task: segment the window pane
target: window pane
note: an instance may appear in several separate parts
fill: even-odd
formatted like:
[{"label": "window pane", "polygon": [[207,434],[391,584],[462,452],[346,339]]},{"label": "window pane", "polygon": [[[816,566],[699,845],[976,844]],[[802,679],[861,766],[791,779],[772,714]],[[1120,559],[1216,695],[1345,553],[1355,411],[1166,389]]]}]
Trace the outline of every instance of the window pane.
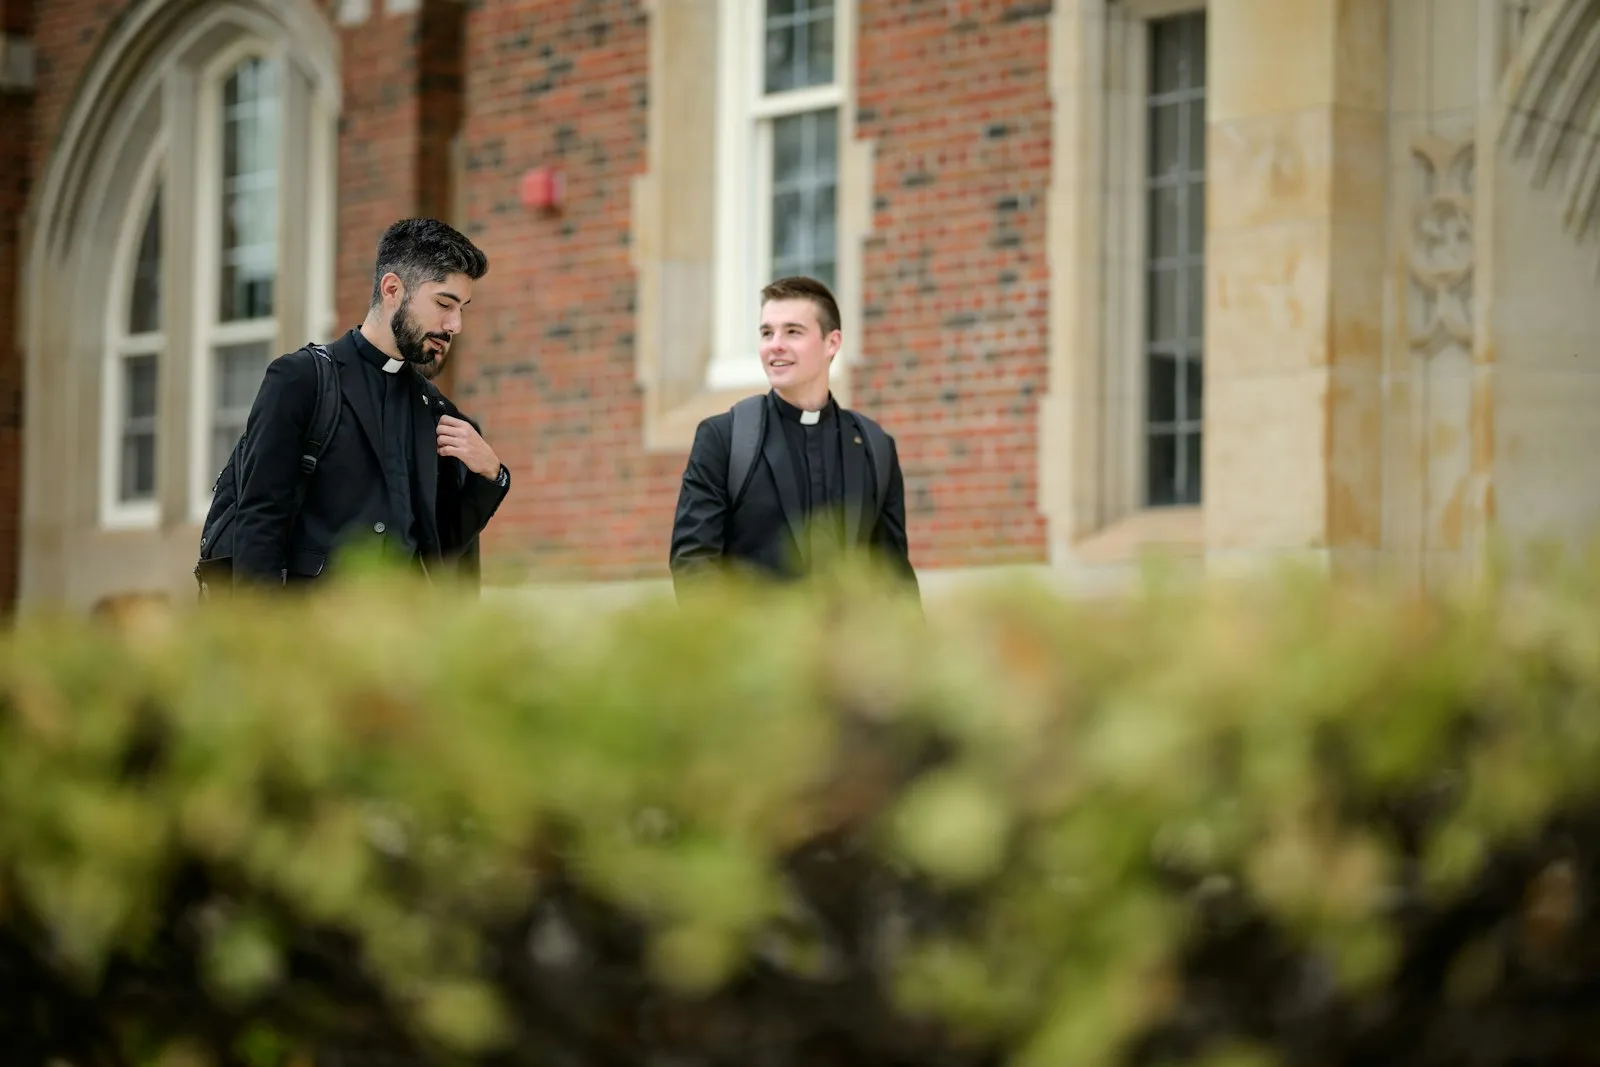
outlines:
[{"label": "window pane", "polygon": [[215,350],[213,368],[214,397],[212,455],[214,471],[220,471],[243,430],[252,404],[269,359],[270,344],[266,341],[220,346]]},{"label": "window pane", "polygon": [[273,315],[277,259],[278,197],[279,100],[276,65],[254,57],[241,63],[225,81],[223,114],[222,267],[219,318],[223,322],[265,318]]},{"label": "window pane", "polygon": [[764,92],[769,93],[781,92],[792,87],[795,43],[791,32],[786,28],[778,30],[768,29],[766,36]]},{"label": "window pane", "polygon": [[814,208],[816,223],[816,229],[812,244],[813,255],[817,261],[832,261],[837,256],[836,241],[837,219],[836,194],[836,186],[828,185],[816,190]]},{"label": "window pane", "polygon": [[1206,84],[1207,74],[1207,21],[1203,12],[1195,12],[1183,17],[1188,36],[1187,45],[1187,71],[1189,78],[1189,87],[1203,90]]},{"label": "window pane", "polygon": [[1192,256],[1201,254],[1204,247],[1206,194],[1204,182],[1196,181],[1189,184],[1186,191],[1185,217],[1186,231],[1185,235],[1186,243],[1185,252]]},{"label": "window pane", "polygon": [[124,399],[123,412],[125,421],[152,419],[157,413],[157,359],[153,354],[126,358],[123,363],[124,373]]},{"label": "window pane", "polygon": [[1150,424],[1171,424],[1178,420],[1179,361],[1173,356],[1156,354],[1150,356],[1148,362],[1147,397],[1147,419]]},{"label": "window pane", "polygon": [[1201,431],[1183,433],[1151,432],[1147,438],[1148,503],[1152,506],[1194,505],[1201,502]]},{"label": "window pane", "polygon": [[1175,104],[1151,107],[1149,117],[1149,176],[1153,178],[1178,176],[1181,172],[1184,145],[1182,144],[1183,128],[1182,106]]},{"label": "window pane", "polygon": [[118,499],[124,503],[151,498],[155,490],[157,390],[157,359],[153,354],[126,358],[122,364],[122,422],[118,477]]},{"label": "window pane", "polygon": [[1148,212],[1148,255],[1154,259],[1172,259],[1181,255],[1183,250],[1181,243],[1184,230],[1182,212],[1185,199],[1185,190],[1180,186],[1160,186],[1150,190]]},{"label": "window pane", "polygon": [[146,220],[137,255],[129,298],[128,333],[135,334],[155,332],[161,329],[161,190],[158,186]]},{"label": "window pane", "polygon": [[155,452],[156,440],[154,431],[124,432],[121,449],[118,500],[123,503],[150,499],[155,494]]},{"label": "window pane", "polygon": [[1172,432],[1152,431],[1147,435],[1147,467],[1148,503],[1152,506],[1170,506],[1179,502],[1177,479],[1178,461],[1178,436]]},{"label": "window pane", "polygon": [[832,83],[834,79],[834,47],[835,20],[831,0],[789,0],[783,3],[769,0],[765,14],[764,92],[775,93]]},{"label": "window pane", "polygon": [[1186,505],[1199,504],[1203,498],[1202,486],[1203,482],[1202,431],[1195,430],[1183,435],[1180,439],[1181,468],[1185,475],[1185,483],[1182,488],[1179,503]]},{"label": "window pane", "polygon": [[1203,344],[1204,332],[1204,295],[1205,279],[1203,263],[1194,263],[1184,271],[1185,304],[1184,325],[1184,338],[1192,350],[1199,350]]},{"label": "window pane", "polygon": [[804,137],[805,127],[804,122],[781,120],[774,124],[773,135],[774,150],[773,173],[776,181],[780,183],[791,179],[800,172],[804,158]]},{"label": "window pane", "polygon": [[832,109],[779,118],[773,122],[773,185],[770,202],[770,275],[774,277],[802,274],[818,277],[824,268],[831,274],[836,255],[837,111]]},{"label": "window pane", "polygon": [[1149,270],[1147,277],[1147,341],[1153,344],[1175,343],[1182,340],[1178,322],[1179,310],[1181,270],[1177,268],[1166,268]]},{"label": "window pane", "polygon": [[796,264],[805,260],[805,225],[803,197],[800,192],[778,194],[773,198],[772,215],[773,228],[772,243],[774,264]]},{"label": "window pane", "polygon": [[1200,501],[1200,424],[1203,417],[1205,266],[1205,21],[1203,12],[1155,22],[1151,25],[1148,117],[1146,383],[1146,501],[1151,506],[1195,504]]},{"label": "window pane", "polygon": [[1205,17],[1202,12],[1155,21],[1151,24],[1149,53],[1150,59],[1150,86],[1152,94],[1166,94],[1204,85],[1205,63]]},{"label": "window pane", "polygon": [[832,16],[814,18],[808,26],[806,85],[825,85],[834,82],[834,52],[835,24]]},{"label": "window pane", "polygon": [[1190,164],[1194,171],[1203,171],[1206,155],[1206,107],[1203,99],[1193,100],[1184,105],[1187,125],[1187,148]]},{"label": "window pane", "polygon": [[1184,401],[1184,409],[1182,415],[1185,421],[1196,422],[1203,420],[1203,363],[1198,359],[1186,360],[1183,367],[1185,382],[1183,393]]}]

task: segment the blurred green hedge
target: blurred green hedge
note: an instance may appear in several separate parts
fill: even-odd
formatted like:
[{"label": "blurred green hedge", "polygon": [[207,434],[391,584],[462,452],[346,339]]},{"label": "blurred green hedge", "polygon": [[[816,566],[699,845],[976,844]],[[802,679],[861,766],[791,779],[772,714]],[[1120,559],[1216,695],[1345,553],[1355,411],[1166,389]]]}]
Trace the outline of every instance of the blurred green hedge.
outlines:
[{"label": "blurred green hedge", "polygon": [[126,624],[34,620],[3,639],[0,668],[0,1040],[7,1064],[537,1064],[549,1067],[758,1067],[1230,1063],[1507,1065],[1600,1063],[1599,873],[1600,566],[1445,601],[1297,578],[1079,603],[1023,588],[971,593],[928,616],[854,577],[780,591],[733,587],[554,627],[530,613],[370,582],[294,601],[242,603]]}]

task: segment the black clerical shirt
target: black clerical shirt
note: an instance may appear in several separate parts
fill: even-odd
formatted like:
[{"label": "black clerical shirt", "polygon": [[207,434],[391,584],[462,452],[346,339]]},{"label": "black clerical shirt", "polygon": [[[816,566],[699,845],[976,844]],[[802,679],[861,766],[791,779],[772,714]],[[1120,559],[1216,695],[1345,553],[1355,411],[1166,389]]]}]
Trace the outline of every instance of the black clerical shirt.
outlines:
[{"label": "black clerical shirt", "polygon": [[823,409],[815,415],[815,421],[808,421],[808,414],[773,392],[769,396],[778,416],[794,466],[801,497],[801,511],[811,529],[811,544],[806,546],[812,559],[823,549],[818,539],[827,539],[831,550],[843,544],[843,523],[842,510],[844,498],[841,420],[838,407],[831,395]]},{"label": "black clerical shirt", "polygon": [[416,470],[414,413],[421,404],[418,377],[410,365],[402,362],[393,373],[384,369],[394,362],[357,331],[356,342],[370,373],[363,375],[372,401],[371,409],[379,413],[379,438],[382,444],[380,459],[387,491],[387,518],[383,535],[384,553],[409,560],[418,554],[418,525],[414,502],[422,497],[413,490]]}]

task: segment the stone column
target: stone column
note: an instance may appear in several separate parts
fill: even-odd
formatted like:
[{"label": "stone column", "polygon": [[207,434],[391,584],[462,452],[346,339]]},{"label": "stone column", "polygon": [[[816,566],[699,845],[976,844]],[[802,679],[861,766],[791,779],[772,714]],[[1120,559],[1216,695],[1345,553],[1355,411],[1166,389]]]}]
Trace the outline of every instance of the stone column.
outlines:
[{"label": "stone column", "polygon": [[1209,7],[1205,515],[1208,558],[1215,563],[1303,553],[1327,559],[1336,570],[1376,560],[1382,533],[1382,380],[1385,243],[1388,0],[1213,0]]}]

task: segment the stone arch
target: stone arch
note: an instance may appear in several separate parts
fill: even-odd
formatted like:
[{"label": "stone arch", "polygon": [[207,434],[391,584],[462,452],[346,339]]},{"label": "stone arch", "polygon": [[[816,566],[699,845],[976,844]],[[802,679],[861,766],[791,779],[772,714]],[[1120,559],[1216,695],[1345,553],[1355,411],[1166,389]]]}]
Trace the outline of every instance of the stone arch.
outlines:
[{"label": "stone arch", "polygon": [[290,44],[289,57],[302,66],[322,99],[336,111],[340,101],[339,38],[327,16],[310,0],[289,0],[279,3],[244,0],[136,0],[121,14],[95,52],[76,89],[30,205],[30,268],[43,267],[42,254],[64,255],[97,159],[103,151],[129,139],[119,120],[155,90],[164,58],[194,48],[209,33],[249,33]]},{"label": "stone arch", "polygon": [[1584,242],[1600,232],[1600,0],[1545,0],[1533,14],[1509,64],[1501,88],[1501,140],[1513,159],[1521,163],[1536,189],[1547,189],[1553,181],[1560,183],[1562,225],[1575,241]]},{"label": "stone arch", "polygon": [[[279,196],[279,212],[315,209],[310,217],[327,219],[326,234],[301,235],[281,224],[280,271],[286,278],[279,323],[284,336],[306,336],[308,323],[332,304],[333,242],[330,205],[336,189],[332,163],[341,93],[339,35],[315,0],[134,0],[109,28],[78,81],[31,194],[26,220],[21,303],[25,404],[20,583],[20,602],[87,607],[106,596],[180,589],[191,565],[199,434],[192,432],[200,388],[192,384],[200,339],[191,312],[206,257],[193,255],[215,223],[196,217],[219,206],[202,196],[181,164],[218,152],[218,143],[197,135],[209,99],[205,81],[215,60],[245,46],[274,56],[283,72],[283,125],[281,173],[293,175]],[[171,307],[159,388],[162,432],[157,461],[161,476],[154,516],[147,528],[121,529],[104,522],[102,485],[106,472],[107,344],[131,212],[142,211],[151,168],[161,168],[170,203],[187,205],[187,212],[165,211],[161,226],[167,256],[161,275],[164,296],[191,294]]]}]

